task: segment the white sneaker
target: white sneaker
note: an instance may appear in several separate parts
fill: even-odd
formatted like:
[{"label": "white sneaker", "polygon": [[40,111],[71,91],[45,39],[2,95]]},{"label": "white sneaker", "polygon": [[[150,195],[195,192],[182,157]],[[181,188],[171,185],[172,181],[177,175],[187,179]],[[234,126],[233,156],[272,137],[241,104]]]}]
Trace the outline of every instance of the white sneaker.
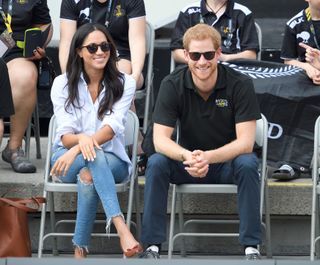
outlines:
[{"label": "white sneaker", "polygon": [[245,254],[246,260],[260,260],[261,258],[260,251],[255,248],[251,247],[247,247],[245,250]]}]

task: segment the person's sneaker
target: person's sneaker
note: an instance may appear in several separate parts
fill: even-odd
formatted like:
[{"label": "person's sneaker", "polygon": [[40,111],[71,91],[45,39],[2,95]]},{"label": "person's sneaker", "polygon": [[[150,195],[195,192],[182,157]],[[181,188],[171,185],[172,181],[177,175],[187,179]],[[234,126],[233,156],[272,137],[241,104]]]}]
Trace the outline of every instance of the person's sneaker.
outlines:
[{"label": "person's sneaker", "polygon": [[245,250],[245,256],[246,260],[260,260],[261,258],[260,251],[255,248],[251,247],[247,247]]},{"label": "person's sneaker", "polygon": [[10,163],[14,171],[20,173],[32,173],[36,172],[36,168],[25,156],[24,152],[20,147],[14,150],[10,150],[8,145],[8,143],[6,147],[2,152],[2,158],[4,162]]},{"label": "person's sneaker", "polygon": [[156,251],[154,251],[148,248],[148,249],[143,252],[139,255],[139,258],[148,259],[160,259],[160,256],[158,252]]}]

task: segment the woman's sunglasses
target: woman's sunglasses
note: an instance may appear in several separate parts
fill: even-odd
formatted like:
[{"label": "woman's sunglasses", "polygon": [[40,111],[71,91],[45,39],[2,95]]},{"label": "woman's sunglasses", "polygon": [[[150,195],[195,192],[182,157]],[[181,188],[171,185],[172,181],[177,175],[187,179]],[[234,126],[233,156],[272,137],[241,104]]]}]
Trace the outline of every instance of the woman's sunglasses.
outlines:
[{"label": "woman's sunglasses", "polygon": [[88,48],[87,49],[90,54],[92,54],[96,53],[99,47],[101,48],[102,52],[106,52],[110,51],[110,47],[109,43],[105,42],[100,43],[102,44],[98,44],[92,43],[88,45],[80,47],[82,48],[80,49],[84,48]]},{"label": "woman's sunglasses", "polygon": [[208,51],[203,53],[197,52],[187,52],[189,53],[189,57],[194,61],[198,61],[201,57],[202,54],[206,60],[212,60],[215,56],[215,51]]}]

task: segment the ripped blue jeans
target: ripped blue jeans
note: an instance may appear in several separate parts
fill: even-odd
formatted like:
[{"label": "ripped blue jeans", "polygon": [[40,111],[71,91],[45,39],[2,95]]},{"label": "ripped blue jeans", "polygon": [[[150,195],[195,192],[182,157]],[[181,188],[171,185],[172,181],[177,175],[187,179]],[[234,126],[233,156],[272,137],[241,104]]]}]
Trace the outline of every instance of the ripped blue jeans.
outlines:
[{"label": "ripped blue jeans", "polygon": [[[128,178],[128,164],[120,159],[112,153],[104,153],[104,151],[96,149],[96,158],[92,161],[84,160],[82,153],[78,155],[68,171],[66,176],[60,176],[54,181],[60,181],[64,183],[78,183],[78,192],[77,211],[75,231],[73,239],[73,244],[77,247],[84,249],[88,252],[88,246],[96,215],[99,199],[101,200],[104,211],[107,217],[107,222],[106,231],[109,228],[113,217],[119,216],[123,216],[119,204],[115,187],[115,183],[120,183]],[[83,169],[87,169],[90,171],[93,181],[85,183],[84,181],[80,180],[79,173]],[[58,158],[68,151],[68,149],[61,147],[54,152],[51,159],[51,165],[53,165]]]}]

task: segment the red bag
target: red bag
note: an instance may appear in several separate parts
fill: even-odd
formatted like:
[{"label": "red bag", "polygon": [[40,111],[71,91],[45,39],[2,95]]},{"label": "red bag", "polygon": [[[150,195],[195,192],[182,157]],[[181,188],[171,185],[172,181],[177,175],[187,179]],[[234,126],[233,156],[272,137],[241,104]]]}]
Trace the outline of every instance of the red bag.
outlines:
[{"label": "red bag", "polygon": [[[32,253],[31,252],[31,243],[29,233],[28,221],[27,214],[29,212],[37,212],[40,206],[40,203],[45,203],[45,198],[41,197],[34,197],[26,199],[16,198],[0,198],[0,257],[30,257]],[[36,207],[29,207],[30,203],[31,204]]]}]

